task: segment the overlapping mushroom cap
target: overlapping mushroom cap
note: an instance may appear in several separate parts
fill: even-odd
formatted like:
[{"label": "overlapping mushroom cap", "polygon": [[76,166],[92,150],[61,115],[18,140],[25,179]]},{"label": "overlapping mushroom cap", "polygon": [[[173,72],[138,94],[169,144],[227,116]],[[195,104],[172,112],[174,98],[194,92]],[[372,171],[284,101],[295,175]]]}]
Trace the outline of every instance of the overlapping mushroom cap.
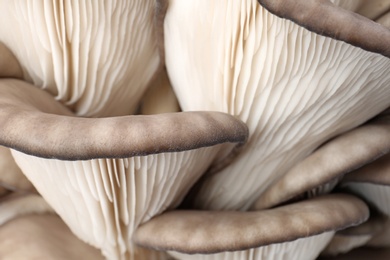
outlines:
[{"label": "overlapping mushroom cap", "polygon": [[[344,42],[316,34],[293,22],[276,16],[254,1],[171,1],[165,20],[165,45],[167,69],[181,105],[185,111],[205,109],[222,111],[235,115],[247,123],[250,130],[250,138],[246,146],[233,163],[218,173],[204,179],[194,198],[196,207],[212,209],[248,209],[261,194],[271,187],[292,167],[330,139],[360,125],[389,107],[390,60],[382,55],[367,51]],[[309,14],[317,5],[313,1],[305,2],[261,1],[283,17],[305,11]],[[379,27],[378,31],[388,33],[374,36],[384,38],[378,42],[371,37],[373,46],[367,48],[384,48],[381,52],[386,53],[386,43],[389,33],[387,29],[376,24],[370,24],[365,31]],[[316,17],[318,24],[309,28],[321,30],[321,22],[332,20]],[[332,32],[332,24],[323,32],[329,36]],[[326,2],[317,6],[333,7]],[[351,27],[350,23],[339,30],[345,30]],[[326,13],[339,14],[331,9]],[[352,30],[350,37],[359,34]],[[321,8],[315,13],[321,16]]]},{"label": "overlapping mushroom cap", "polygon": [[227,156],[235,144],[218,145],[222,143],[242,143],[247,139],[247,126],[232,116],[218,112],[173,113],[160,115],[95,118],[82,118],[75,115],[100,117],[118,115],[127,115],[139,106],[140,98],[159,65],[159,56],[153,22],[154,1],[102,1],[90,3],[78,2],[56,2],[0,1],[0,7],[4,14],[0,19],[4,23],[16,23],[11,34],[7,26],[0,29],[0,39],[10,50],[2,49],[2,57],[12,66],[10,72],[3,71],[4,75],[21,75],[43,89],[19,80],[3,78],[0,82],[0,110],[1,144],[14,149],[13,154],[18,164],[37,189],[77,236],[102,250],[107,258],[130,258],[142,251],[135,250],[131,241],[134,228],[170,207],[176,206],[191,187],[213,162],[221,149]]},{"label": "overlapping mushroom cap", "polygon": [[[25,78],[41,86],[69,108],[55,102],[50,95],[20,81],[4,80],[0,84],[1,143],[26,153],[56,160],[37,158],[13,151],[17,162],[43,195],[78,236],[98,247],[110,258],[127,258],[133,256],[132,236],[136,227],[165,210],[176,206],[191,187],[215,161],[224,166],[234,145],[200,148],[227,142],[244,142],[247,134],[246,127],[233,117],[220,113],[203,113],[191,112],[158,116],[93,119],[75,118],[75,114],[93,116],[127,114],[138,105],[139,98],[158,66],[158,52],[151,25],[152,1],[139,1],[133,8],[114,2],[97,2],[89,6],[78,3],[56,4],[31,4],[43,15],[35,16],[29,8],[16,7],[11,2],[3,1],[3,7],[11,9],[3,21],[12,21],[14,13],[33,20],[44,18],[39,30],[25,37],[32,40],[35,51],[30,59],[24,58],[31,48],[21,47],[17,34],[2,39],[13,51],[21,62]],[[373,39],[372,43],[349,42],[367,49],[360,49],[345,43],[312,33],[292,22],[276,17],[253,1],[170,1],[165,28],[165,44],[168,70],[184,110],[216,110],[233,114],[248,123],[251,133],[250,142],[228,168],[204,178],[193,199],[197,207],[219,209],[257,209],[276,205],[288,199],[290,195],[264,202],[261,195],[265,192],[272,195],[278,184],[291,181],[283,178],[290,168],[324,155],[324,149],[337,147],[350,137],[348,133],[321,147],[313,156],[308,156],[325,142],[362,124],[389,106],[390,89],[382,87],[390,83],[388,59],[371,51],[389,55],[385,45]],[[324,248],[336,230],[360,223],[368,218],[368,209],[360,200],[349,196],[337,195],[253,213],[179,212],[168,213],[145,224],[135,233],[137,243],[155,248],[193,253],[223,252],[206,258],[242,258],[275,257],[274,252],[278,245],[256,248],[271,243],[279,243],[310,236],[306,239],[287,242],[283,249],[310,246],[313,251],[291,252],[291,257],[313,258]],[[287,221],[295,222],[286,230],[279,230],[277,237],[258,223],[263,219],[279,219],[273,225]],[[292,1],[260,1],[267,8],[281,17]],[[135,33],[124,33],[124,38],[107,37],[121,22],[135,29]],[[181,247],[182,235],[199,232],[193,241]],[[91,18],[103,15],[104,19],[79,20],[88,8],[94,9]],[[231,229],[226,241],[219,230],[230,223]],[[316,26],[287,15],[289,19],[315,30]],[[332,26],[325,23],[324,36],[332,36]],[[208,244],[205,238],[216,227],[215,238]],[[135,75],[140,76],[136,86],[127,87]],[[49,51],[40,60],[36,58],[42,50]],[[340,215],[329,217],[321,221],[335,209]],[[314,185],[305,183],[298,193]],[[362,30],[374,28],[373,35],[378,36],[375,25]],[[141,47],[139,52],[130,51],[134,46]],[[176,224],[178,232],[169,238]],[[302,210],[309,213],[307,219],[301,215]],[[122,7],[129,12],[118,15]],[[228,253],[224,250],[249,250]],[[139,31],[143,37],[131,37]],[[240,236],[233,237],[233,233],[241,231]],[[49,130],[43,134],[42,124]],[[172,253],[181,258],[190,257]],[[84,22],[93,26],[80,26]],[[196,15],[200,9],[203,17]],[[89,28],[81,33],[80,28]],[[30,64],[41,64],[35,68]],[[213,170],[222,168],[214,165]],[[68,162],[64,160],[85,160]]]},{"label": "overlapping mushroom cap", "polygon": [[60,102],[73,109],[77,115],[86,116],[110,116],[134,113],[142,96],[149,82],[158,69],[160,63],[153,22],[155,1],[150,0],[142,1],[95,1],[91,2],[77,1],[32,1],[20,0],[14,1],[0,0],[0,21],[2,25],[0,29],[0,40],[13,52],[23,68],[23,74],[25,79],[50,93]]}]

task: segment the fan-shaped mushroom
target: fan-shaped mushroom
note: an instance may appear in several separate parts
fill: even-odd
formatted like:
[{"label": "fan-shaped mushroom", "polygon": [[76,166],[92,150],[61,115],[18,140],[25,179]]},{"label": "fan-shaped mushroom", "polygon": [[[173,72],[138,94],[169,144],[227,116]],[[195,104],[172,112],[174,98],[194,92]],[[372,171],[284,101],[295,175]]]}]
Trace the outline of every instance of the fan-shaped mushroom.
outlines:
[{"label": "fan-shaped mushroom", "polygon": [[[222,111],[235,115],[248,124],[250,135],[248,142],[233,163],[221,171],[204,178],[193,199],[196,207],[211,209],[248,209],[265,190],[271,187],[294,166],[327,141],[360,125],[390,106],[390,73],[390,60],[382,55],[364,50],[336,39],[351,40],[344,35],[334,39],[313,33],[293,22],[275,16],[255,1],[179,1],[171,0],[165,19],[165,50],[168,73],[182,108],[186,111],[205,109]],[[323,10],[328,15],[337,15],[341,11],[325,0],[322,5],[314,1],[261,1],[262,5],[269,3],[266,7],[283,17],[297,20],[293,17],[305,11],[309,16],[311,8],[317,8],[316,25],[308,28],[331,36],[336,26],[321,24],[331,19],[321,19]],[[353,43],[367,49],[377,50],[386,55],[390,33],[387,29],[365,18],[343,11],[347,14],[338,19],[355,18],[342,26],[338,21],[337,26],[343,31],[362,23],[373,36],[368,38],[371,43]],[[363,31],[354,30],[353,35],[362,35]],[[301,23],[310,24],[310,20],[296,21]]]},{"label": "fan-shaped mushroom", "polygon": [[[131,242],[133,230],[141,223],[170,207],[177,205],[191,186],[210,166],[221,149],[227,155],[235,145],[220,145],[214,148],[203,148],[229,142],[242,143],[247,139],[247,126],[232,116],[217,112],[176,113],[146,116],[130,116],[99,118],[82,118],[75,115],[100,117],[129,114],[138,107],[140,98],[160,63],[158,50],[153,25],[154,1],[138,1],[51,2],[0,1],[0,23],[13,24],[11,33],[10,26],[0,27],[0,40],[15,54],[23,71],[23,78],[42,88],[21,81],[6,79],[0,80],[0,144],[20,151],[12,151],[17,163],[47,201],[79,237],[91,244],[102,249],[107,258],[127,258],[137,254]],[[78,161],[62,161],[57,159]]]}]

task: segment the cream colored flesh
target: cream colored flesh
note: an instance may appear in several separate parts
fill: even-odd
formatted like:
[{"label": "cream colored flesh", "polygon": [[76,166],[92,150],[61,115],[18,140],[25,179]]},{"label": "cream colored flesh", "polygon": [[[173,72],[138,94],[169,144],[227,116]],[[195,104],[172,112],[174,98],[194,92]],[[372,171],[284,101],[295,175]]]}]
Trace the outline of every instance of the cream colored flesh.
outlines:
[{"label": "cream colored flesh", "polygon": [[128,114],[134,112],[143,93],[159,65],[159,56],[153,27],[154,5],[155,1],[150,0],[114,1],[52,1],[0,0],[0,39],[15,55],[24,71],[24,78],[34,84],[46,90],[62,103],[71,108],[79,115],[86,116],[107,116]]},{"label": "cream colored flesh", "polygon": [[13,152],[18,164],[42,195],[76,235],[84,241],[102,249],[103,254],[109,259],[132,259],[135,248],[132,243],[132,235],[137,226],[169,208],[176,206],[211,163],[219,149],[211,148],[205,148],[193,151],[136,157],[128,159],[106,159],[70,162],[54,160],[48,160]]},{"label": "cream colored flesh", "polygon": [[390,61],[385,57],[359,49],[343,42],[330,39],[310,32],[289,21],[276,17],[265,10],[254,1],[185,1],[171,0],[165,22],[165,39],[167,68],[173,86],[183,110],[212,110],[223,111],[236,116],[248,124],[250,131],[250,137],[246,146],[233,163],[223,170],[205,180],[195,199],[195,207],[214,209],[247,209],[264,191],[280,178],[294,165],[306,157],[322,144],[332,138],[363,123],[390,106],[390,73]]}]

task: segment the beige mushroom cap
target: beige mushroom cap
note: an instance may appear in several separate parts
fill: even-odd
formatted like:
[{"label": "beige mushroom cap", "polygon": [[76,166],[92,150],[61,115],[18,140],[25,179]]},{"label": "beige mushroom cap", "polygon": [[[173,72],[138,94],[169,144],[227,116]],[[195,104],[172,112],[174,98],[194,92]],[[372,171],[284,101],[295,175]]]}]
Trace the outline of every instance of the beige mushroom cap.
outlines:
[{"label": "beige mushroom cap", "polygon": [[249,249],[272,244],[290,241],[323,233],[329,231],[334,231],[359,224],[367,220],[369,214],[368,207],[361,201],[353,196],[337,194],[338,195],[329,195],[272,209],[255,212],[211,211],[175,211],[165,213],[140,226],[135,233],[134,240],[137,244],[159,250],[170,250],[192,254],[210,254],[228,251],[236,251]]},{"label": "beige mushroom cap", "polygon": [[[250,136],[246,145],[235,160],[225,169],[204,179],[194,199],[195,207],[209,209],[248,209],[261,194],[273,185],[293,167],[326,142],[364,123],[390,106],[390,73],[390,60],[382,55],[362,50],[344,42],[315,34],[292,22],[273,15],[254,1],[182,1],[170,0],[165,21],[165,45],[167,70],[183,111],[210,110],[223,111],[236,116],[248,124]],[[273,1],[282,5],[285,1]],[[385,48],[389,46],[386,40]]]},{"label": "beige mushroom cap", "polygon": [[22,0],[12,1],[1,0],[0,8],[0,41],[10,48],[20,63],[23,70],[24,79],[47,91],[59,101],[72,109],[77,115],[86,116],[109,116],[130,114],[134,113],[143,94],[149,82],[160,66],[160,61],[153,21],[155,0],[134,0],[130,1],[114,0],[109,2],[101,1],[93,1],[89,3],[76,1],[31,1]]},{"label": "beige mushroom cap", "polygon": [[[4,78],[0,83],[0,117],[2,132],[0,140],[3,144],[32,154],[32,156],[12,150],[13,156],[23,172],[27,176],[42,195],[78,237],[102,250],[104,255],[109,258],[125,258],[133,256],[137,252],[131,241],[133,230],[140,224],[170,207],[176,206],[192,186],[214,161],[219,151],[231,151],[237,144],[245,141],[248,134],[247,127],[240,121],[231,116],[218,112],[173,113],[150,116],[135,116],[95,119],[76,117],[47,93],[24,82]],[[153,155],[120,159],[106,159],[113,157],[121,157],[152,154]],[[40,158],[36,156],[51,158],[71,159],[79,161],[65,161]],[[98,160],[89,160],[102,157]],[[90,159],[82,161],[78,159]]]},{"label": "beige mushroom cap", "polygon": [[363,246],[374,237],[381,233],[386,226],[387,222],[387,218],[381,215],[371,213],[370,217],[367,221],[362,224],[342,230],[336,233],[331,242],[327,246],[320,254],[325,256],[343,254],[348,252],[355,248]]},{"label": "beige mushroom cap", "polygon": [[71,233],[69,229],[61,220],[58,216],[45,214],[47,215],[30,215],[21,217],[13,220],[0,228],[0,254],[3,259],[47,259],[58,260],[79,259],[104,260],[99,251],[81,241]]}]

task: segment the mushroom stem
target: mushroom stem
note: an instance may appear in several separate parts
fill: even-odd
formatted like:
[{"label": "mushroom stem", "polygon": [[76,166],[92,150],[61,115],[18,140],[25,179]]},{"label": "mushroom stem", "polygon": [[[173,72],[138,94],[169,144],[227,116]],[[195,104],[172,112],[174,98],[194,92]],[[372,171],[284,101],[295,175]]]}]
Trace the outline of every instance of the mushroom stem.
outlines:
[{"label": "mushroom stem", "polygon": [[333,4],[327,0],[258,0],[259,3],[270,12],[282,18],[288,19],[316,33],[339,40],[346,42],[350,44],[361,48],[365,50],[381,54],[386,57],[390,57],[390,30],[383,26],[369,19],[357,14],[341,8]]},{"label": "mushroom stem", "polygon": [[205,147],[227,142],[244,142],[248,135],[248,130],[245,124],[230,115],[218,112],[196,112],[178,113],[144,116],[129,116],[110,118],[81,118],[73,117],[71,112],[56,101],[48,94],[24,82],[13,80],[3,80],[0,84],[0,144],[25,153],[45,158],[53,158],[65,160],[85,160],[97,158],[121,158],[169,152],[176,152]]}]

